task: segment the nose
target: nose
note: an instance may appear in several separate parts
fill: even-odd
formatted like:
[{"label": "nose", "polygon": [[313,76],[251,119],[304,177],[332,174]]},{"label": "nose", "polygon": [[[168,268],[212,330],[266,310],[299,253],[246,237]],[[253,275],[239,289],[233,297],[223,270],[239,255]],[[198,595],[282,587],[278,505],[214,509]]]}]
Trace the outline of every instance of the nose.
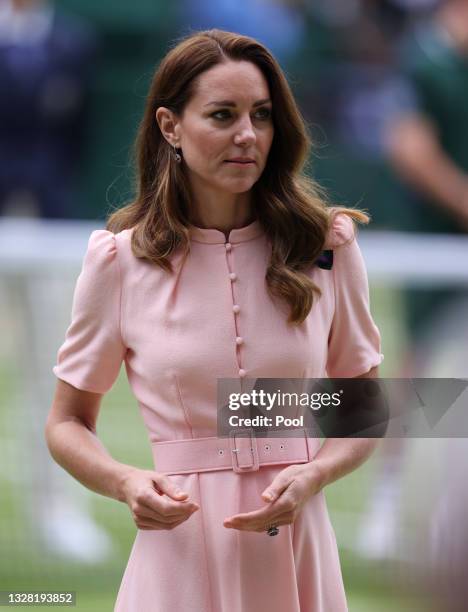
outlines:
[{"label": "nose", "polygon": [[234,144],[241,146],[248,146],[255,143],[256,139],[256,135],[249,115],[248,117],[242,118],[238,123],[236,132],[234,138]]}]

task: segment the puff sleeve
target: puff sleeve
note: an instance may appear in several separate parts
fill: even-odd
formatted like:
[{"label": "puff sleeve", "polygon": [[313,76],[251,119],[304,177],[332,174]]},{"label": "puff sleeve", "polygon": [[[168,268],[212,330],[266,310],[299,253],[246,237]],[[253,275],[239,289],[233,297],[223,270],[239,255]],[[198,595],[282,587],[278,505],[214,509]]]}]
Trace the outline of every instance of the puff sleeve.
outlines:
[{"label": "puff sleeve", "polygon": [[333,249],[333,265],[332,269],[334,290],[335,308],[328,342],[327,373],[330,378],[341,378],[354,377],[364,374],[382,362],[380,333],[370,314],[368,279],[364,261],[356,239],[353,221],[346,215],[340,212],[334,218],[328,241],[327,248]]},{"label": "puff sleeve", "polygon": [[79,389],[103,394],[111,388],[119,373],[126,349],[121,336],[120,320],[121,298],[121,283],[116,240],[115,235],[106,230],[96,230],[91,233],[81,272],[76,283],[72,308],[71,323],[67,330],[64,342],[57,352],[57,363],[52,369],[56,376]]}]

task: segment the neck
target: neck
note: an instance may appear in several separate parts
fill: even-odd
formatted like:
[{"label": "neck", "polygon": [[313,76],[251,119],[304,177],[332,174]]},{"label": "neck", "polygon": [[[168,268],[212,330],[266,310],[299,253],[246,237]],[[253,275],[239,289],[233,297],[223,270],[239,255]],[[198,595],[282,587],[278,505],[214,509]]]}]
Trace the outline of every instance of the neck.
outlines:
[{"label": "neck", "polygon": [[200,190],[196,189],[193,194],[193,212],[191,221],[196,227],[217,229],[228,235],[230,230],[243,227],[254,221],[255,217],[252,210],[250,192],[235,194],[214,192],[210,190]]}]

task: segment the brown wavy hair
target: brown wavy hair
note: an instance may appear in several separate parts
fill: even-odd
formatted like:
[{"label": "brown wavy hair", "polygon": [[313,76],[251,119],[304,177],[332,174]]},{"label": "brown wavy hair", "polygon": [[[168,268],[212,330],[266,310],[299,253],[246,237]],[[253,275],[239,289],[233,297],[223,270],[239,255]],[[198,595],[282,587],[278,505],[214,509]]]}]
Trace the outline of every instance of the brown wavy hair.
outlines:
[{"label": "brown wavy hair", "polygon": [[320,291],[307,274],[323,248],[334,212],[341,210],[357,221],[368,223],[368,216],[357,210],[329,206],[323,189],[303,173],[311,143],[306,126],[281,68],[269,51],[255,39],[230,32],[215,29],[193,33],[181,40],[162,60],[152,79],[143,116],[134,145],[136,176],[136,197],[132,202],[111,214],[107,222],[107,229],[115,233],[133,227],[131,249],[136,257],[148,260],[172,273],[171,254],[182,248],[185,255],[190,251],[189,226],[191,222],[190,189],[183,163],[174,163],[171,147],[162,135],[155,117],[156,108],[164,106],[180,117],[194,92],[198,75],[227,60],[252,62],[262,71],[269,85],[274,127],[274,136],[264,171],[252,189],[252,200],[256,216],[272,245],[271,257],[266,273],[266,283],[270,296],[289,308],[288,323],[302,324],[312,306],[314,293],[320,296]]}]

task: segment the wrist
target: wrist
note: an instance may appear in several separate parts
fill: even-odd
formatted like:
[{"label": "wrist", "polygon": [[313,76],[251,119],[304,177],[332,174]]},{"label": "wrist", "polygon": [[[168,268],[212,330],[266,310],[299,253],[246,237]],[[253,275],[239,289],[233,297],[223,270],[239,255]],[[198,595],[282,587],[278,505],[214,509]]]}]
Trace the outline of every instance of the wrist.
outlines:
[{"label": "wrist", "polygon": [[326,486],[331,481],[330,475],[330,471],[321,459],[315,459],[307,464],[307,468],[308,472],[314,483],[314,486],[318,488],[317,492]]},{"label": "wrist", "polygon": [[459,214],[466,216],[468,213],[468,175],[463,174],[460,179],[453,187],[453,192],[451,200],[451,204],[453,211]]},{"label": "wrist", "polygon": [[127,490],[129,480],[134,473],[136,469],[131,466],[121,464],[119,471],[117,475],[115,491],[115,497],[118,501],[126,503],[128,491]]}]

